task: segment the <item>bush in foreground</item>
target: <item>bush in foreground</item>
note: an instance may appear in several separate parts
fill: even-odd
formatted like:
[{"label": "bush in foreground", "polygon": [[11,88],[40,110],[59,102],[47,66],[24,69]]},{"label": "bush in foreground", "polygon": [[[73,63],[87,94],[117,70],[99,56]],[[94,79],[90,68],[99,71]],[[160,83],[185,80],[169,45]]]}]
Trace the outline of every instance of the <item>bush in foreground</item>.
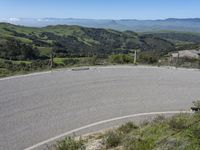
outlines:
[{"label": "bush in foreground", "polygon": [[56,148],[56,150],[85,150],[85,148],[84,141],[82,139],[76,140],[74,138],[70,137],[66,137],[65,139],[57,143]]},{"label": "bush in foreground", "polygon": [[106,148],[109,148],[116,147],[121,143],[122,135],[121,135],[117,132],[113,131],[109,131],[105,136],[103,140],[103,142],[106,146]]},{"label": "bush in foreground", "polygon": [[129,136],[125,138],[123,143],[123,147],[127,150],[148,150],[152,148],[154,144],[153,141],[153,139],[149,138],[144,138],[140,136]]},{"label": "bush in foreground", "polygon": [[188,115],[184,114],[180,114],[177,116],[175,116],[171,118],[168,124],[169,124],[170,128],[171,128],[175,130],[182,130],[187,128],[188,124]]},{"label": "bush in foreground", "polygon": [[119,132],[123,134],[127,134],[131,132],[132,130],[140,128],[132,122],[129,122],[125,124],[120,126],[118,129]]},{"label": "bush in foreground", "polygon": [[[158,116],[151,121],[145,124],[138,126],[131,122],[129,122],[117,128],[113,129],[108,132],[104,133],[100,133],[100,141],[101,146],[100,146],[102,150],[110,149],[115,150],[174,150],[200,150],[200,113],[198,112],[194,114],[179,114],[169,118],[165,118],[164,116]],[[86,137],[84,141],[80,139],[75,141],[73,138],[67,138],[57,144],[57,150],[81,150],[86,149],[85,144],[86,146],[88,141],[95,141],[98,139],[96,138],[91,139]],[[198,106],[199,102],[196,102],[193,104]],[[99,135],[98,138],[99,141]]]}]

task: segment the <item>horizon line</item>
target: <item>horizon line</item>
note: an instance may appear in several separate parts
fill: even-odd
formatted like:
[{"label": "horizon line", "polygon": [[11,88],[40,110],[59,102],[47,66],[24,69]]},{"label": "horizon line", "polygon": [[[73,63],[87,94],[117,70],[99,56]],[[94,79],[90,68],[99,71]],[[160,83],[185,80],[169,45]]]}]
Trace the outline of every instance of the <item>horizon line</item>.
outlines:
[{"label": "horizon line", "polygon": [[71,19],[86,20],[136,20],[141,21],[150,20],[154,21],[158,20],[162,20],[177,19],[183,20],[186,19],[200,19],[200,17],[186,17],[180,18],[172,17],[166,18],[150,19],[144,19],[128,18],[115,19],[111,18],[98,18],[100,19],[94,18],[85,18],[73,17],[75,18],[71,17],[37,17],[39,18],[35,17],[10,17],[6,18],[0,18],[0,22],[2,20],[14,22],[16,21],[20,21],[20,19]]}]

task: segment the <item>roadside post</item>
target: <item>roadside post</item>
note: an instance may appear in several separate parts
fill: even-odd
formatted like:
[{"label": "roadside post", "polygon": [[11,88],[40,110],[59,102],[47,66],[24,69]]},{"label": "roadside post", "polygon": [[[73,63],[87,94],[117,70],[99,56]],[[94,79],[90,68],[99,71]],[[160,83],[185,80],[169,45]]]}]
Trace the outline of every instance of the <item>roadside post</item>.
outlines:
[{"label": "roadside post", "polygon": [[178,51],[177,56],[176,65],[176,69],[179,65],[179,59],[180,55]]},{"label": "roadside post", "polygon": [[134,57],[134,63],[136,66],[137,60],[137,50],[135,50]]},{"label": "roadside post", "polygon": [[200,52],[199,50],[198,57],[198,69],[200,69]]},{"label": "roadside post", "polygon": [[172,54],[170,54],[169,59],[169,66],[172,66],[173,64],[173,58]]},{"label": "roadside post", "polygon": [[162,66],[161,65],[161,61],[162,62],[160,58],[158,61],[158,67]]},{"label": "roadside post", "polygon": [[53,62],[54,56],[53,51],[51,51],[50,56],[50,68],[53,69]]}]

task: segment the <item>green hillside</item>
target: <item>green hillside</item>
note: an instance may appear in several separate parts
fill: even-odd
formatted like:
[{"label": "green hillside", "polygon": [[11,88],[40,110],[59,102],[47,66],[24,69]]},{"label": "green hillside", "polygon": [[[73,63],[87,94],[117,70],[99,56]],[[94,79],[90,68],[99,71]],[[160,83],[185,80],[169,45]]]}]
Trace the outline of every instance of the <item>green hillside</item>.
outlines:
[{"label": "green hillside", "polygon": [[183,50],[186,49],[200,49],[200,35],[199,33],[191,32],[181,32],[175,31],[177,32],[173,31],[159,31],[161,32],[152,33],[148,33],[144,34],[146,35],[150,34],[155,36],[169,41],[176,45],[177,49]]},{"label": "green hillside", "polygon": [[49,26],[42,28],[34,28],[14,25],[10,24],[2,23],[0,25],[0,57],[5,59],[24,60],[29,60],[44,57],[42,58],[49,57],[49,53],[53,50],[58,57],[76,57],[91,56],[95,55],[104,57],[110,54],[127,53],[134,49],[139,49],[143,51],[169,51],[174,49],[174,45],[170,42],[167,41],[160,38],[148,36],[140,36],[136,33],[130,31],[122,32],[111,30],[101,29],[87,28],[76,26],[69,26],[63,25],[53,26]]}]

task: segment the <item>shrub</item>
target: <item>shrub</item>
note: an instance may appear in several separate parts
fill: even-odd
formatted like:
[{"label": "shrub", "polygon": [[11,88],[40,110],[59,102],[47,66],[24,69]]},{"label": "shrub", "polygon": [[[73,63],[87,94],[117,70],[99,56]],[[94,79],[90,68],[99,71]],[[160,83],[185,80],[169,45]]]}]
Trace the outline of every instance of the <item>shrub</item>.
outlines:
[{"label": "shrub", "polygon": [[154,145],[154,141],[151,139],[146,139],[139,136],[128,136],[128,137],[124,139],[124,146],[126,150],[147,150],[152,149],[152,148]]},{"label": "shrub", "polygon": [[167,150],[186,150],[186,147],[188,143],[186,143],[188,142],[182,139],[179,139],[171,137],[166,139],[162,141],[160,142],[162,143],[157,144],[156,150],[164,150],[162,149]]},{"label": "shrub", "polygon": [[159,59],[159,55],[155,53],[151,52],[141,52],[139,55],[138,59],[140,63],[141,62],[150,64],[154,64],[157,63]]},{"label": "shrub", "polygon": [[123,125],[118,128],[118,131],[123,134],[127,134],[128,133],[135,129],[138,129],[138,126],[137,126],[131,122],[129,122]]},{"label": "shrub", "polygon": [[89,64],[94,65],[98,65],[98,59],[95,55],[93,58],[92,56],[89,60]]},{"label": "shrub", "polygon": [[140,126],[142,127],[146,126],[151,122],[147,120],[143,120],[145,121],[142,121]]},{"label": "shrub", "polygon": [[0,69],[0,77],[5,77],[10,74],[10,73],[7,69],[1,68]]},{"label": "shrub", "polygon": [[107,133],[103,140],[103,142],[106,146],[106,148],[108,148],[117,147],[121,142],[122,136],[118,133],[114,131],[111,131]]},{"label": "shrub", "polygon": [[153,122],[157,123],[165,121],[165,119],[166,119],[164,115],[158,115],[158,116],[154,118]]},{"label": "shrub", "polygon": [[123,64],[128,63],[133,63],[133,59],[130,55],[124,54],[118,54],[116,55],[111,55],[109,59],[110,59],[111,63]]},{"label": "shrub", "polygon": [[[198,125],[196,126],[191,129],[192,133],[192,135],[195,136],[193,137],[197,139],[200,140],[200,129],[200,125]],[[200,144],[200,142],[199,140],[199,144]]]},{"label": "shrub", "polygon": [[3,61],[0,59],[0,68],[4,68],[5,65]]},{"label": "shrub", "polygon": [[169,123],[170,128],[177,130],[178,129],[179,130],[188,128],[187,127],[187,122],[188,118],[186,114],[179,114],[181,115],[175,116],[170,119],[168,125]]},{"label": "shrub", "polygon": [[74,138],[70,137],[66,137],[65,139],[61,141],[56,144],[56,150],[85,150],[85,148],[84,141],[82,139],[76,140]]},{"label": "shrub", "polygon": [[79,63],[79,60],[74,58],[70,58],[68,59],[64,59],[63,62],[65,65],[74,65]]}]

